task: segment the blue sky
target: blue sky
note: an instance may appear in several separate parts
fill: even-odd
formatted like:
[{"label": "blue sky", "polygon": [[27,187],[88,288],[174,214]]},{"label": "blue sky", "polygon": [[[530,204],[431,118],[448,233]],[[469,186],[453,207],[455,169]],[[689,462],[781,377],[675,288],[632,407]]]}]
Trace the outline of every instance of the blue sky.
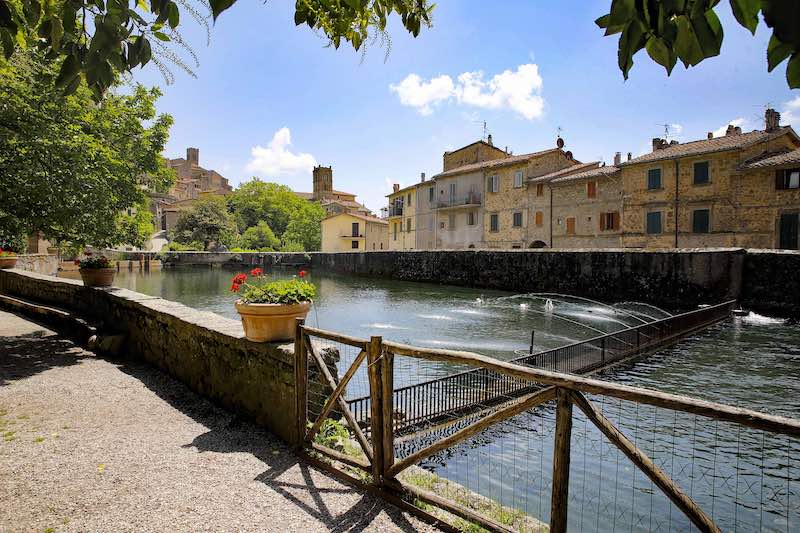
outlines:
[{"label": "blue sky", "polygon": [[671,124],[671,137],[683,141],[695,140],[734,121],[745,130],[759,128],[766,103],[784,112],[784,125],[800,115],[800,91],[789,91],[783,74],[785,65],[767,74],[765,56],[770,32],[762,23],[755,37],[734,23],[727,1],[718,8],[726,30],[722,54],[686,71],[679,62],[670,78],[641,51],[627,83],[616,66],[617,37],[604,38],[592,21],[606,12],[611,0],[517,1],[440,0],[434,12],[433,27],[412,39],[396,21],[390,26],[391,46],[388,57],[378,45],[368,49],[365,57],[349,48],[327,48],[325,39],[293,23],[293,1],[281,0],[262,2],[240,0],[212,27],[211,44],[206,46],[205,30],[184,14],[181,31],[198,55],[197,80],[174,67],[175,83],[167,85],[153,64],[135,74],[136,81],[163,87],[158,109],[175,118],[165,156],[181,157],[188,145],[200,148],[201,165],[218,171],[237,184],[254,175],[304,191],[311,190],[310,168],[314,163],[333,166],[335,188],[356,193],[361,201],[377,212],[394,182],[410,185],[425,171],[429,177],[440,171],[442,153],[480,139],[484,119],[496,145],[521,153],[554,147],[559,126],[567,147],[579,160],[612,160],[614,151],[640,153],[647,151],[651,138],[663,134],[663,124]]}]

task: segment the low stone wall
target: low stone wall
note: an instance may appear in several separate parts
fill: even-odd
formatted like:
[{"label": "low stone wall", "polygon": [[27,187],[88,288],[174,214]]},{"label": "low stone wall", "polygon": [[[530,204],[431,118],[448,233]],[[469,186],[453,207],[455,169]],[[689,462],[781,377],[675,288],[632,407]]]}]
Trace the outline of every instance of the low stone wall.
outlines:
[{"label": "low stone wall", "polygon": [[299,266],[310,265],[314,253],[244,252],[163,252],[158,255],[165,267],[194,266],[200,265],[213,266],[260,266],[265,267],[282,265],[293,266]]},{"label": "low stone wall", "polygon": [[745,308],[764,314],[776,316],[785,316],[800,320],[800,251],[754,250],[748,250],[745,260],[741,296],[742,303]]},{"label": "low stone wall", "polygon": [[738,297],[745,252],[740,249],[640,251],[616,249],[597,250],[522,250],[495,251],[489,250],[441,251],[382,251],[359,253],[312,253],[312,266],[327,271],[360,274],[403,280],[429,282],[522,292],[555,292],[612,302],[629,300],[644,301],[674,309],[686,308],[705,303],[716,303]]},{"label": "low stone wall", "polygon": [[293,345],[253,343],[244,338],[241,323],[212,313],[199,311],[178,303],[118,288],[87,288],[77,281],[15,270],[0,270],[0,293],[71,311],[98,325],[98,331],[125,335],[125,349],[128,354],[139,357],[171,374],[197,392],[235,411],[247,416],[288,442],[296,442],[294,352]]},{"label": "low stone wall", "polygon": [[58,271],[59,263],[59,259],[57,255],[43,254],[19,254],[17,260],[16,268],[22,270],[34,272],[49,275],[55,275]]}]

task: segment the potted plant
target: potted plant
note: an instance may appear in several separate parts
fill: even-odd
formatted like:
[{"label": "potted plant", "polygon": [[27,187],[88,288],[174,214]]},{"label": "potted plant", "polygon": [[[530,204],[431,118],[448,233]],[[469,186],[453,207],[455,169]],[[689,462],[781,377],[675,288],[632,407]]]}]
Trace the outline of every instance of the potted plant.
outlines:
[{"label": "potted plant", "polygon": [[256,268],[250,271],[251,282],[246,274],[237,274],[232,280],[231,291],[239,293],[240,297],[235,304],[236,310],[240,314],[246,338],[255,342],[273,342],[290,340],[294,338],[296,318],[303,318],[307,315],[316,291],[314,285],[304,279],[306,272],[302,271],[291,279],[268,281],[261,268]]},{"label": "potted plant", "polygon": [[81,260],[74,261],[79,267],[79,272],[84,285],[88,287],[107,287],[112,285],[116,270],[112,261],[103,255],[94,257],[91,252],[85,252],[86,258]]},{"label": "potted plant", "polygon": [[0,249],[0,269],[7,269],[14,268],[16,264],[17,260],[17,255],[14,251],[4,249]]}]

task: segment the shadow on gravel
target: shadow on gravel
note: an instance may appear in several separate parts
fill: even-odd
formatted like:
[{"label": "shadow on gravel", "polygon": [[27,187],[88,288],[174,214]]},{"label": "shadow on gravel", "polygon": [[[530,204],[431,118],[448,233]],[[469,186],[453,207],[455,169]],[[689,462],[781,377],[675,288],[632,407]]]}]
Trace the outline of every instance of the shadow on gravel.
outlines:
[{"label": "shadow on gravel", "polygon": [[30,377],[55,367],[71,366],[90,356],[70,341],[48,334],[42,330],[27,334],[16,336],[0,337],[0,386],[4,386],[18,380]]},{"label": "shadow on gravel", "polygon": [[[250,453],[265,465],[266,470],[255,478],[303,512],[324,523],[328,529],[339,532],[356,532],[370,530],[373,521],[383,510],[398,529],[409,532],[417,531],[399,509],[377,498],[364,494],[354,505],[343,511],[339,502],[332,511],[324,496],[351,493],[357,490],[349,487],[317,487],[311,474],[312,467],[300,460],[291,449],[266,430],[244,420],[194,393],[183,384],[157,369],[138,362],[119,363],[120,370],[138,379],[149,389],[173,407],[209,429],[182,447],[196,449],[200,452],[233,453]],[[296,468],[299,472],[303,483],[297,482],[297,472],[288,472]]]}]

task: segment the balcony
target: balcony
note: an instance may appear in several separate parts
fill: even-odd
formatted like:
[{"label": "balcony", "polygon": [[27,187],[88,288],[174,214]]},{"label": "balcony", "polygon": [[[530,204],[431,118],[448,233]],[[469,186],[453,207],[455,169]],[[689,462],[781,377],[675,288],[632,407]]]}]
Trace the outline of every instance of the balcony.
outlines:
[{"label": "balcony", "polygon": [[400,217],[403,216],[403,206],[401,205],[391,205],[387,207],[388,211],[388,218],[396,217]]},{"label": "balcony", "polygon": [[351,233],[353,232],[343,232],[339,234],[340,239],[341,238],[352,239],[364,239],[365,235],[363,233],[355,234]]},{"label": "balcony", "polygon": [[481,204],[481,194],[472,192],[465,196],[459,197],[444,198],[437,201],[432,208],[436,209],[453,209],[479,207]]}]

